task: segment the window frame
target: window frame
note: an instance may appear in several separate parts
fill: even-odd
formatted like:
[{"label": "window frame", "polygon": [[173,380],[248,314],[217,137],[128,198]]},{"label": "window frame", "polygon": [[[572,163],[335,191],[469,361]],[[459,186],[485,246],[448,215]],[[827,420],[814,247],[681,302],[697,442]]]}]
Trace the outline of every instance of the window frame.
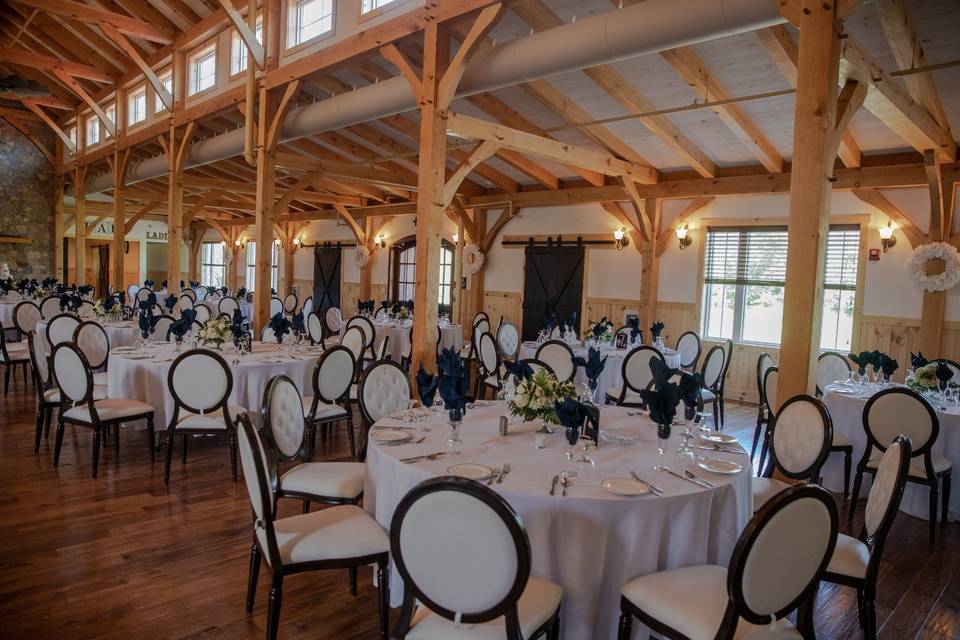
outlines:
[{"label": "window frame", "polygon": [[[98,146],[103,141],[100,130],[102,125],[98,115],[94,113],[84,118],[84,147],[87,148]],[[90,140],[90,135],[92,129],[96,132],[96,140]],[[94,124],[93,128],[90,124]]]},{"label": "window frame", "polygon": [[[248,57],[249,57],[246,45],[237,28],[230,29],[230,80],[235,79],[246,72],[247,68]],[[262,32],[263,24],[263,18],[262,13],[257,15],[255,28],[254,32],[259,43],[263,45],[263,36]],[[236,72],[234,64],[238,60],[242,60],[242,65]],[[239,43],[240,56],[235,59],[235,48]],[[259,35],[256,34],[259,30]]]},{"label": "window frame", "polygon": [[[196,48],[188,57],[186,67],[188,76],[187,81],[187,98],[193,98],[210,92],[217,89],[219,78],[219,54],[218,37],[213,39]],[[201,60],[205,60],[212,55],[213,61],[213,82],[208,86],[203,88],[199,88],[197,72]]]},{"label": "window frame", "polygon": [[[119,126],[117,122],[117,103],[113,102],[104,108],[104,112],[108,119],[112,121],[116,129]],[[109,129],[105,126],[103,126],[103,134],[101,140],[103,142],[112,137]]]},{"label": "window frame", "polygon": [[335,35],[337,31],[338,4],[335,0],[331,0],[331,28],[327,31],[305,40],[299,41],[299,7],[308,0],[288,0],[285,6],[287,14],[286,21],[287,25],[284,46],[284,54],[294,53],[313,46]]},{"label": "window frame", "polygon": [[[227,249],[223,241],[202,241],[200,251],[200,276],[201,284],[208,287],[214,287],[216,288],[226,286],[227,278],[227,266],[226,253]],[[221,248],[222,263],[206,262],[206,252],[208,247],[212,247],[218,244]],[[204,275],[208,267],[211,271],[218,270],[222,273],[222,282],[219,286],[214,282],[205,282]]]},{"label": "window frame", "polygon": [[375,18],[388,12],[390,12],[409,3],[409,0],[389,0],[384,4],[375,8],[364,11],[363,6],[365,0],[361,0],[357,3],[358,19],[358,23]]},{"label": "window frame", "polygon": [[[401,239],[390,246],[389,296],[394,300],[407,300],[413,298],[399,295],[401,284],[410,285],[415,283],[415,272],[416,259],[414,255],[414,282],[400,280],[400,267],[412,264],[407,262],[401,263],[400,258],[405,251],[416,246],[416,236],[412,235]],[[441,238],[441,250],[450,251],[450,263],[443,263],[441,253],[441,275],[444,264],[448,264],[450,269],[450,279],[445,283],[438,277],[440,290],[438,298],[439,304],[451,305],[454,298],[456,289],[454,264],[456,259],[456,245],[445,238]],[[443,290],[449,289],[449,302],[443,302]]]},{"label": "window frame", "polygon": [[[695,320],[702,339],[707,342],[720,342],[727,339],[708,336],[704,328],[704,296],[708,285],[705,282],[707,231],[708,227],[716,228],[727,227],[787,227],[787,217],[772,218],[736,218],[702,219],[697,222],[696,229],[690,224],[691,231],[698,231],[696,240],[699,246],[699,262],[696,300],[694,304]],[[865,278],[868,259],[868,234],[871,222],[871,214],[830,216],[829,226],[842,226],[855,225],[859,226],[858,266],[856,279],[851,346],[858,345],[863,304]],[[735,344],[768,349],[779,349],[782,345],[782,337],[780,343],[771,343],[743,340],[734,329],[732,340]],[[818,347],[818,352],[831,351],[831,349],[823,349]],[[822,291],[827,289],[821,285]]]},{"label": "window frame", "polygon": [[[148,120],[147,107],[147,91],[145,83],[133,88],[127,92],[127,120],[126,124],[127,128],[140,126]],[[138,120],[132,120],[136,111],[132,107],[136,99],[142,95],[143,99],[143,110],[142,117]]]},{"label": "window frame", "polygon": [[[251,240],[246,243],[245,248],[246,255],[245,260],[245,276],[246,288],[251,292],[255,290],[256,258],[255,251],[256,245],[256,241]],[[280,247],[276,241],[272,241],[272,257],[271,288],[278,291],[279,261]]]},{"label": "window frame", "polygon": [[[169,80],[169,86],[168,90],[173,97],[174,93],[174,87],[173,70],[172,67],[162,72],[157,74],[160,84],[166,88],[168,78]],[[167,108],[161,99],[159,93],[154,89],[154,115],[167,111]]]}]

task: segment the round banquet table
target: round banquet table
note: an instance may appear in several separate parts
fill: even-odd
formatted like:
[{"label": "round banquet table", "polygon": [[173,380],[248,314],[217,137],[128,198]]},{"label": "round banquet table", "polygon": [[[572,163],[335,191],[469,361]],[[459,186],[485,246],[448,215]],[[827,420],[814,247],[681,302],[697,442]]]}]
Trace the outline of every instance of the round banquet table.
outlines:
[{"label": "round banquet table", "polygon": [[0,302],[0,325],[4,328],[14,328],[13,317],[14,309],[20,303],[19,299],[17,302]]},{"label": "round banquet table", "polygon": [[[389,335],[388,354],[391,360],[398,363],[410,351],[410,330],[413,322],[407,321],[403,324],[399,324],[395,321],[383,322],[374,321],[375,337],[376,342],[375,351],[379,351],[380,346],[385,338]],[[459,352],[463,346],[461,326],[457,324],[452,324],[440,329],[440,347],[453,349]]]},{"label": "round banquet table", "polygon": [[248,320],[253,320],[253,302],[240,302],[239,307],[244,318]]},{"label": "round banquet table", "polygon": [[[834,431],[849,438],[853,444],[853,452],[850,484],[852,488],[857,465],[864,453],[867,443],[867,437],[863,425],[862,416],[864,408],[871,395],[881,388],[873,385],[865,385],[861,388],[854,388],[859,394],[851,394],[845,385],[827,385],[823,399],[830,412]],[[960,407],[950,406],[945,410],[937,410],[940,428],[939,436],[931,451],[934,456],[944,456],[953,462],[953,469],[948,519],[952,521],[960,521],[960,475],[956,470],[960,465]],[[907,482],[899,510],[919,518],[929,519],[929,490],[928,486]],[[823,469],[823,487],[838,493],[843,490],[843,473],[842,454],[829,455]],[[871,475],[864,474],[860,497],[865,499],[871,486]]]},{"label": "round banquet table", "polygon": [[[137,321],[124,321],[122,320],[112,321],[96,320],[103,328],[108,338],[111,349],[122,347],[128,347],[135,344],[140,334],[140,330]],[[42,349],[47,353],[46,328],[48,324],[46,320],[39,320],[36,326],[36,333],[40,337],[39,342]]]},{"label": "round banquet table", "polygon": [[[167,387],[168,372],[175,357],[175,345],[171,343],[149,343],[145,355],[140,350],[112,349],[109,357],[107,391],[109,398],[119,397],[138,400],[154,406],[156,412],[155,419],[158,431],[166,427],[166,421],[173,409],[174,401]],[[312,395],[312,372],[323,350],[319,347],[309,348],[303,353],[288,353],[275,343],[254,342],[253,353],[243,355],[238,365],[233,365],[234,354],[222,353],[232,372],[233,386],[228,403],[255,412],[259,410],[268,381],[274,376],[282,374],[290,377],[302,394]]]},{"label": "round banquet table", "polygon": [[[594,393],[594,401],[599,404],[605,403],[607,390],[613,387],[621,386],[623,382],[622,375],[622,368],[623,360],[632,349],[618,349],[614,347],[601,347],[601,357],[607,357],[606,365],[598,380],[597,388]],[[539,346],[536,342],[524,341],[520,348],[520,358],[525,359],[534,358]],[[676,369],[680,368],[680,353],[667,348],[663,353],[667,366]],[[575,356],[587,358],[589,354],[589,348],[581,343],[570,345]],[[587,379],[585,372],[582,368],[578,368],[574,380],[577,384],[586,385]]]},{"label": "round banquet table", "polygon": [[[363,506],[388,530],[395,508],[403,496],[420,481],[445,474],[451,464],[469,462],[498,467],[509,462],[512,468],[501,483],[490,486],[511,504],[523,521],[532,549],[532,575],[561,584],[564,594],[561,611],[564,639],[612,639],[616,637],[621,587],[627,581],[652,572],[708,563],[726,565],[740,534],[752,515],[751,473],[747,455],[724,453],[712,454],[739,462],[744,468],[735,476],[721,476],[698,470],[698,474],[716,484],[716,488],[706,489],[652,468],[657,458],[656,430],[646,417],[628,415],[625,407],[602,407],[600,429],[625,430],[641,437],[633,444],[610,444],[601,436],[601,446],[592,453],[597,462],[597,469],[581,469],[564,497],[548,495],[552,478],[565,467],[563,430],[558,429],[544,449],[534,448],[534,422],[512,425],[508,436],[498,436],[498,418],[505,410],[504,403],[488,402],[468,411],[460,428],[464,451],[458,456],[444,455],[433,461],[404,464],[401,459],[446,450],[447,427],[443,414],[431,414],[424,424],[431,426],[423,443],[387,447],[369,439]],[[603,478],[627,476],[632,470],[663,489],[665,496],[620,497],[606,492],[599,484]],[[403,584],[395,568],[391,576],[391,605],[401,604]],[[388,417],[377,423],[375,427],[422,427]],[[675,434],[667,446],[666,464],[670,465],[680,438]],[[646,637],[644,627],[635,620],[635,637]]]}]

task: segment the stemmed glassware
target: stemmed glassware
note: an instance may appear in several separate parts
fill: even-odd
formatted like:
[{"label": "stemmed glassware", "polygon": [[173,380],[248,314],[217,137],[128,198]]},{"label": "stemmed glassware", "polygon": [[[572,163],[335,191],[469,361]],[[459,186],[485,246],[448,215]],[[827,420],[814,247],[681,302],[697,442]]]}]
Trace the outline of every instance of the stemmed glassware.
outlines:
[{"label": "stemmed glassware", "polygon": [[570,478],[577,476],[576,466],[578,437],[579,430],[568,426],[565,430],[565,449],[564,454],[566,462],[566,468],[560,472],[561,477]]}]

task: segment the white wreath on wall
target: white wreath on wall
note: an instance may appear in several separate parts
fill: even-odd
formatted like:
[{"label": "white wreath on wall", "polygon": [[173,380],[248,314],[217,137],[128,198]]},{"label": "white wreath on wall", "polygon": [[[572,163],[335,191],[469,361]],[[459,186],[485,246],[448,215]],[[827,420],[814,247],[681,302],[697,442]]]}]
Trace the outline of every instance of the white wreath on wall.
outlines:
[{"label": "white wreath on wall", "polygon": [[354,257],[355,263],[358,269],[364,269],[368,264],[370,257],[370,251],[365,245],[357,245],[355,250]]},{"label": "white wreath on wall", "polygon": [[[932,292],[948,290],[960,283],[960,255],[954,246],[943,242],[934,242],[916,247],[906,265],[907,274],[911,281],[922,290]],[[926,266],[930,260],[944,260],[944,269],[942,273],[927,275]]]},{"label": "white wreath on wall", "polygon": [[467,244],[463,250],[463,269],[467,274],[472,275],[480,271],[484,262],[484,255],[477,244]]}]

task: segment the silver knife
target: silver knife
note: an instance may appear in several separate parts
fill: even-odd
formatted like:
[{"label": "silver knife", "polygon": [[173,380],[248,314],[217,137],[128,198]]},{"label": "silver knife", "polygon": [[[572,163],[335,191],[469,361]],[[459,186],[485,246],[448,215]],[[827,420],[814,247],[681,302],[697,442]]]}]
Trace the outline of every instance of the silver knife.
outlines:
[{"label": "silver knife", "polygon": [[631,471],[631,476],[637,481],[647,486],[655,495],[662,496],[664,492],[660,488],[652,484],[641,478],[633,471]]},{"label": "silver knife", "polygon": [[559,475],[555,475],[552,480],[551,487],[549,493],[550,496],[554,496],[557,484],[559,481]]},{"label": "silver knife", "polygon": [[675,476],[677,478],[684,480],[702,488],[710,489],[710,487],[698,481],[677,473],[670,468],[664,467],[664,470],[671,475]]}]

